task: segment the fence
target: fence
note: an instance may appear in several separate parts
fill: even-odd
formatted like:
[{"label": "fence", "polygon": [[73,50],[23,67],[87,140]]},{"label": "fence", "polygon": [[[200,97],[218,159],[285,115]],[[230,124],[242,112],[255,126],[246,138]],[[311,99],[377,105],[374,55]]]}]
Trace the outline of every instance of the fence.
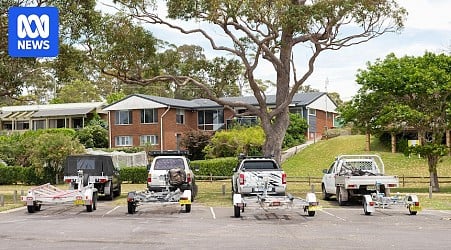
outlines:
[{"label": "fence", "polygon": [[[411,176],[407,176],[403,175],[402,176],[398,176],[400,185],[400,187],[405,187],[418,186],[417,184],[430,184],[430,177]],[[320,185],[323,177],[311,176],[287,176],[287,182],[292,183],[304,183],[308,185],[316,184]],[[218,176],[211,175],[207,176],[196,176],[196,180],[212,181],[225,180],[230,180],[232,176]],[[438,177],[439,184],[451,184],[451,177]]]}]

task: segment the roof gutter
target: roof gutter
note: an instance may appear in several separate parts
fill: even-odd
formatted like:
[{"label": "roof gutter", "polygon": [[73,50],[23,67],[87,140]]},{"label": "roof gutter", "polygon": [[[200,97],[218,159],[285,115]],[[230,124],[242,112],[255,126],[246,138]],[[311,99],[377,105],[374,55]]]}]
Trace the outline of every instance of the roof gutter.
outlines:
[{"label": "roof gutter", "polygon": [[163,118],[169,111],[171,107],[172,106],[168,106],[168,107],[165,111],[160,117],[160,151],[163,151],[164,147],[163,147],[164,145],[163,144],[164,140],[163,135]]}]

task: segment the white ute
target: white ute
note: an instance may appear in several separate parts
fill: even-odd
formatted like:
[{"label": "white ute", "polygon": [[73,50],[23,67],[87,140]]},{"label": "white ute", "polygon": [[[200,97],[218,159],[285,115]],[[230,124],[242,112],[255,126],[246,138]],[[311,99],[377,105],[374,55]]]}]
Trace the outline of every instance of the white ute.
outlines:
[{"label": "white ute", "polygon": [[246,156],[240,155],[238,164],[234,171],[232,179],[232,187],[234,211],[234,217],[240,217],[240,213],[244,212],[244,208],[254,205],[265,210],[269,209],[288,208],[302,208],[310,216],[314,216],[316,211],[321,209],[314,193],[308,193],[306,199],[298,198],[286,193],[286,174],[275,160],[269,157]]}]

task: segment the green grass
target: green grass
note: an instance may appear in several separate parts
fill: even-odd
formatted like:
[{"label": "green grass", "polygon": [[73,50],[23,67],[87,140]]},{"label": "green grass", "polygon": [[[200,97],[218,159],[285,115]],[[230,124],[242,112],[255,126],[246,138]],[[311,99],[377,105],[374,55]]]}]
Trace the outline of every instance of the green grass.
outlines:
[{"label": "green grass", "polygon": [[[294,195],[304,198],[307,192],[311,190],[312,186],[318,197],[320,197],[320,188],[319,183],[322,176],[322,170],[328,168],[336,156],[342,154],[377,154],[381,156],[385,164],[385,170],[387,174],[400,176],[401,187],[391,192],[410,193],[414,193],[418,195],[423,207],[427,209],[440,209],[451,210],[451,183],[442,183],[440,186],[440,193],[432,193],[432,199],[429,198],[428,189],[428,180],[429,174],[426,160],[415,157],[408,158],[401,153],[391,153],[381,147],[377,140],[372,138],[372,152],[365,152],[365,137],[360,135],[356,136],[342,136],[323,141],[319,141],[311,145],[283,163],[282,167],[287,173],[288,177],[288,191]],[[229,180],[212,182],[206,181],[198,181],[199,191],[196,201],[197,202],[207,206],[232,206],[231,185]],[[0,211],[22,206],[22,204],[12,204],[12,192],[17,189],[20,196],[20,190],[26,191],[31,187],[19,185],[0,185],[0,194],[5,194],[5,207],[0,207]],[[146,189],[146,184],[123,184],[121,196],[115,199],[113,205],[125,205],[127,193],[131,191],[138,191]],[[439,177],[444,176],[451,177],[451,157],[444,157],[438,167],[438,171]],[[402,176],[417,176],[426,178],[420,180],[416,179],[406,179],[406,185],[402,186]],[[321,201],[322,207],[329,207],[336,206],[336,201]],[[307,178],[302,179],[302,182],[296,182],[290,177],[299,176],[303,177],[312,176],[310,184]],[[60,188],[65,189],[66,185],[59,185]],[[224,188],[225,194],[222,193]]]}]

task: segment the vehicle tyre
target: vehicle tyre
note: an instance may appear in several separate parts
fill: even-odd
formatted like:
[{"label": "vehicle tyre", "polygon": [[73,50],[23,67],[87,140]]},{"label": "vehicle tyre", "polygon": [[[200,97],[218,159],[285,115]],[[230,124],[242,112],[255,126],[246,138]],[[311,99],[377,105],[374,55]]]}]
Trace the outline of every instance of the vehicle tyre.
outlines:
[{"label": "vehicle tyre", "polygon": [[371,212],[368,212],[367,205],[367,204],[364,199],[363,204],[364,214],[367,215],[371,215]]},{"label": "vehicle tyre", "polygon": [[133,202],[128,202],[128,213],[130,214],[134,214],[136,211],[136,204]]},{"label": "vehicle tyre", "polygon": [[86,205],[87,212],[92,212],[93,210],[93,205]]},{"label": "vehicle tyre", "polygon": [[121,183],[119,183],[117,189],[116,193],[115,191],[115,196],[117,196],[117,197],[121,195]]},{"label": "vehicle tyre", "polygon": [[331,195],[327,194],[324,184],[322,186],[322,199],[328,201],[326,200],[330,200],[330,196]]},{"label": "vehicle tyre", "polygon": [[93,205],[93,210],[96,210],[97,208],[97,202],[98,196],[97,192],[94,192],[93,195],[93,202],[92,207]]},{"label": "vehicle tyre", "polygon": [[41,204],[36,204],[35,206],[34,204],[35,210],[36,211],[40,211],[41,209]]},{"label": "vehicle tyre", "polygon": [[191,204],[186,204],[185,207],[185,211],[186,213],[190,213],[191,209]]},{"label": "vehicle tyre", "polygon": [[114,198],[114,191],[112,183],[110,185],[110,194],[107,196],[106,197],[107,200],[111,200],[111,202]]},{"label": "vehicle tyre", "polygon": [[309,217],[313,217],[315,215],[315,211],[308,211],[308,215]]},{"label": "vehicle tyre", "polygon": [[241,208],[240,207],[235,205],[234,208],[234,216],[235,218],[239,218],[240,216]]},{"label": "vehicle tyre", "polygon": [[343,201],[343,198],[341,194],[341,188],[337,188],[337,192],[336,195],[338,203],[339,206],[343,206],[345,205],[345,201]]},{"label": "vehicle tyre", "polygon": [[34,213],[35,211],[35,205],[28,205],[27,207],[28,213]]}]

